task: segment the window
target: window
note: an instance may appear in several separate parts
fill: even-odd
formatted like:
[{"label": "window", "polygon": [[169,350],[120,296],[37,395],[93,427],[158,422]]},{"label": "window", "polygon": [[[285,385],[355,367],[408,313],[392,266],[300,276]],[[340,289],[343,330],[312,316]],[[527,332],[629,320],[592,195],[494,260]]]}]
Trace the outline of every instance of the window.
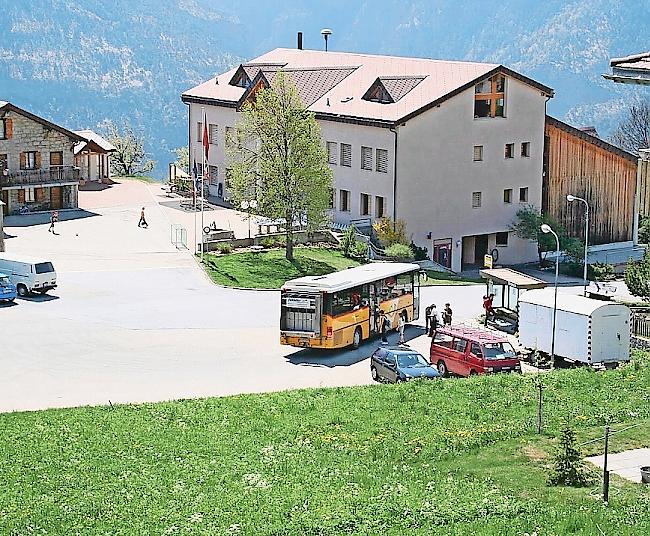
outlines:
[{"label": "window", "polygon": [[514,143],[509,143],[505,145],[504,157],[507,159],[511,159],[514,158]]},{"label": "window", "polygon": [[31,151],[33,152],[27,152],[23,153],[25,158],[25,160],[24,169],[28,170],[32,170],[36,169],[37,166],[36,161],[36,152]]},{"label": "window", "polygon": [[528,202],[528,187],[523,187],[519,189],[519,201],[522,202]]},{"label": "window", "polygon": [[203,176],[203,164],[201,163],[196,162],[195,165],[196,166],[197,174],[196,178],[199,179]]},{"label": "window", "polygon": [[481,192],[473,192],[472,195],[472,208],[480,208],[481,206]]},{"label": "window", "polygon": [[451,336],[441,333],[436,333],[433,340],[433,344],[444,347],[451,348],[453,340]]},{"label": "window", "polygon": [[203,124],[202,122],[198,122],[197,125],[197,142],[201,143],[203,138]]},{"label": "window", "polygon": [[474,118],[504,117],[505,107],[505,77],[499,74],[492,77],[475,85],[475,91]]},{"label": "window", "polygon": [[338,153],[337,155],[338,148],[338,144],[335,142],[331,142],[327,141],[326,146],[328,157],[328,163],[331,164],[336,165],[338,161]]},{"label": "window", "polygon": [[373,170],[373,152],[372,148],[361,146],[361,169],[371,171]]},{"label": "window", "polygon": [[217,185],[218,183],[218,166],[214,166],[210,165],[208,169],[209,171],[209,176],[210,184],[213,185]]},{"label": "window", "polygon": [[218,137],[218,125],[216,124],[209,124],[209,143],[213,145],[217,145]]},{"label": "window", "polygon": [[504,247],[508,246],[508,241],[509,233],[507,232],[500,232],[496,233],[496,246]]},{"label": "window", "polygon": [[511,189],[504,189],[503,194],[503,199],[504,203],[508,204],[512,204],[512,200],[513,190]]},{"label": "window", "polygon": [[2,174],[2,172],[8,168],[8,159],[7,154],[0,154],[0,174]]},{"label": "window", "polygon": [[473,161],[482,161],[483,159],[483,146],[481,145],[476,145],[478,146],[474,146],[473,153]]},{"label": "window", "polygon": [[375,214],[376,218],[383,218],[385,215],[385,198],[381,196],[376,196],[375,199]]},{"label": "window", "polygon": [[387,173],[388,171],[388,151],[385,149],[376,149],[376,172]]},{"label": "window", "polygon": [[482,353],[481,348],[479,344],[475,342],[471,342],[470,352],[476,357],[482,357]]},{"label": "window", "polygon": [[360,214],[365,216],[370,215],[370,203],[371,203],[370,199],[371,199],[369,195],[361,192],[360,197]]},{"label": "window", "polygon": [[[50,152],[50,167],[55,167],[64,165],[63,164],[63,152],[61,151],[52,151],[54,152]],[[101,161],[100,164],[101,166]]]},{"label": "window", "polygon": [[340,165],[346,167],[351,167],[352,152],[351,145],[345,143],[341,143],[340,148]]},{"label": "window", "polygon": [[521,157],[530,157],[530,142],[522,142],[521,145]]},{"label": "window", "polygon": [[463,339],[454,339],[453,344],[453,349],[456,351],[464,354],[467,347],[467,341]]},{"label": "window", "polygon": [[2,118],[4,119],[0,119],[0,139],[7,139],[7,123],[6,119]]},{"label": "window", "polygon": [[350,212],[350,192],[346,190],[339,190],[339,210],[342,212]]},{"label": "window", "polygon": [[35,191],[34,187],[29,187],[25,188],[25,201],[28,202],[34,202],[35,200]]}]

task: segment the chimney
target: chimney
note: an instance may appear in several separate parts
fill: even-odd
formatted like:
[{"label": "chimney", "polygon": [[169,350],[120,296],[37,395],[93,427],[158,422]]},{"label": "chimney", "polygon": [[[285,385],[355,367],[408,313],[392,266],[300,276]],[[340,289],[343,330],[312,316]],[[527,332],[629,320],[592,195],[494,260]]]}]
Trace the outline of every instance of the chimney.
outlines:
[{"label": "chimney", "polygon": [[303,34],[302,32],[298,32],[297,37],[297,47],[299,50],[303,50]]}]

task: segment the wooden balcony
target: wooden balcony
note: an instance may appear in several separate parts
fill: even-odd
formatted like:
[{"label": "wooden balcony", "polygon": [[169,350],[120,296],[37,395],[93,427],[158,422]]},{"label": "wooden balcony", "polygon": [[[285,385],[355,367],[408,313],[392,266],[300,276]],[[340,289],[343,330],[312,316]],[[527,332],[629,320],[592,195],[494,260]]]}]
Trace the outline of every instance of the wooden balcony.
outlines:
[{"label": "wooden balcony", "polygon": [[56,166],[48,169],[40,170],[31,170],[7,171],[0,173],[0,187],[34,186],[65,183],[71,183],[78,182],[80,178],[80,169],[74,166]]}]

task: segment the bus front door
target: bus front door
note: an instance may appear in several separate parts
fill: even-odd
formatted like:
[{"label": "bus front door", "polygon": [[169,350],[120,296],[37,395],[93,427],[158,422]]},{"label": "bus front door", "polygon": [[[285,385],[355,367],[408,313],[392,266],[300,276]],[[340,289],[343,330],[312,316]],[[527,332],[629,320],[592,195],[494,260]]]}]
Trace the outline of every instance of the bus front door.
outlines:
[{"label": "bus front door", "polygon": [[371,334],[376,334],[379,330],[379,306],[376,292],[374,284],[369,284],[369,297],[370,301],[369,306],[369,330]]}]

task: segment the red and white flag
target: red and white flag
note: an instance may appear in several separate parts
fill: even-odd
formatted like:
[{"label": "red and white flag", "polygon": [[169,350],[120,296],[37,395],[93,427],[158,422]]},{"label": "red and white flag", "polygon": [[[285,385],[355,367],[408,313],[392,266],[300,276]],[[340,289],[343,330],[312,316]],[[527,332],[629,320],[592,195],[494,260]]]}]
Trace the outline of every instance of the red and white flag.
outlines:
[{"label": "red and white flag", "polygon": [[204,109],[203,118],[203,135],[202,142],[204,149],[205,160],[207,161],[209,153],[209,136],[207,120],[207,115]]}]

